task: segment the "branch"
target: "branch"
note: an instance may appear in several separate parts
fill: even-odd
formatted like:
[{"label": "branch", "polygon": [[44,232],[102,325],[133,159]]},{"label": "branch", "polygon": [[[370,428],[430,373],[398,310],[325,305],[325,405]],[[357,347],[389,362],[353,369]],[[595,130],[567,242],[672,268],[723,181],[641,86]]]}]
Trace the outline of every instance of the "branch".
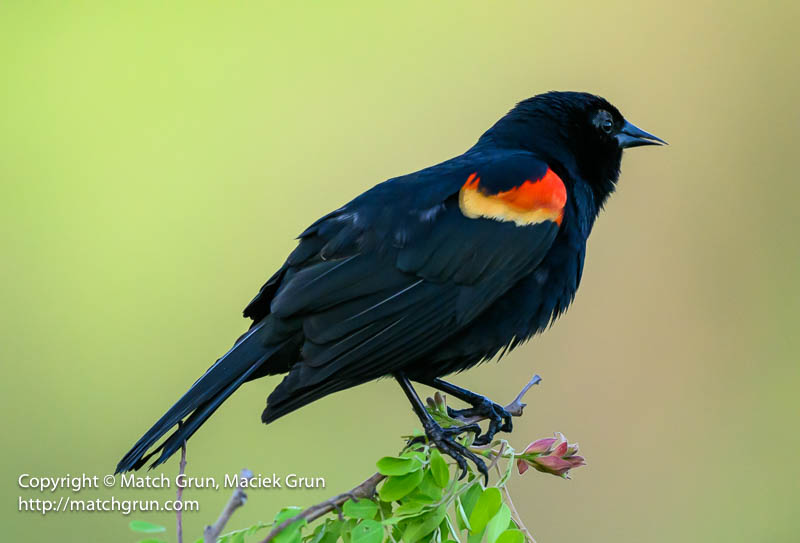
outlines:
[{"label": "branch", "polygon": [[282,522],[271,530],[269,534],[259,543],[268,543],[289,526],[300,520],[304,520],[308,523],[334,510],[340,513],[340,506],[348,499],[352,499],[356,501],[361,498],[371,498],[375,493],[377,485],[386,477],[380,473],[376,473],[352,489],[318,504],[312,506],[297,515]]},{"label": "branch", "polygon": [[[181,505],[176,512],[177,532],[177,543],[183,543],[183,532],[182,515],[183,509],[182,504]],[[185,474],[186,462],[186,456],[187,450],[186,441],[183,441],[181,448],[181,455],[179,467],[179,476],[183,476]],[[182,502],[182,497],[184,488],[182,484],[177,488],[176,502]]]},{"label": "branch", "polygon": [[233,492],[230,498],[216,522],[213,525],[205,527],[203,537],[204,543],[215,543],[234,511],[246,503],[247,497],[244,491],[246,482],[253,478],[253,473],[247,469],[242,469],[240,476],[240,484]]},{"label": "branch", "polygon": [[[522,389],[511,403],[507,404],[504,408],[510,414],[515,417],[518,417],[522,416],[524,408],[528,404],[522,403],[521,400],[531,387],[540,383],[542,379],[538,374],[535,374],[527,384]],[[480,416],[471,416],[473,417],[457,418],[467,424],[483,421],[488,417]]]}]

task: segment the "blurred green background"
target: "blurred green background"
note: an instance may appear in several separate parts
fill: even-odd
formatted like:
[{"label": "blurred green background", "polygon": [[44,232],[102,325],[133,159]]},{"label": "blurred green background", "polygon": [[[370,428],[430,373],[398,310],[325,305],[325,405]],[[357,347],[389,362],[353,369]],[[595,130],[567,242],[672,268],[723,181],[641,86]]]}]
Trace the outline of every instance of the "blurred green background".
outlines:
[{"label": "blurred green background", "polygon": [[[481,3],[308,3],[12,2],[0,4],[0,275],[0,350],[4,371],[0,385],[5,443],[0,454],[0,517],[4,540],[135,541],[124,516],[114,513],[40,515],[18,512],[18,474],[108,473],[133,442],[246,327],[239,312],[294,245],[293,237],[315,219],[378,182],[458,155],[518,100],[551,89],[587,90],[606,96],[638,125],[668,140],[672,146],[626,152],[620,185],[592,233],[582,288],[571,311],[544,335],[505,358],[454,379],[505,403],[535,371],[544,376],[513,436],[517,446],[557,430],[580,443],[589,463],[569,481],[535,474],[511,482],[518,508],[539,542],[797,541],[800,536],[800,432],[798,197],[796,137],[800,126],[798,4],[789,2],[742,6],[727,2]],[[416,421],[397,385],[386,380],[327,398],[265,428],[258,419],[275,377],[246,385],[189,442],[189,472],[201,476],[251,470],[325,476],[329,488],[317,491],[251,492],[249,504],[234,516],[232,527],[270,518],[284,504],[308,505],[354,484],[372,472],[376,458],[395,452]],[[186,497],[200,499],[201,513],[187,515],[187,533],[194,538],[219,512],[228,492],[187,491]],[[113,491],[118,498],[170,498],[175,492]],[[172,514],[135,514],[140,519],[175,526]],[[110,496],[112,492],[84,491],[75,497]],[[175,458],[162,471],[177,473]]]}]

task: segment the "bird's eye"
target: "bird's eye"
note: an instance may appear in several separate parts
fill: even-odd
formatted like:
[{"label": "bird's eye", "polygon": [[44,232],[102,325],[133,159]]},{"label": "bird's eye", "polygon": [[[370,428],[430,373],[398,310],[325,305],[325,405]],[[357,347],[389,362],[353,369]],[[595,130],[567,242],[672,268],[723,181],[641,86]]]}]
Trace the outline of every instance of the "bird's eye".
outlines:
[{"label": "bird's eye", "polygon": [[611,134],[614,129],[614,121],[612,116],[609,112],[604,110],[600,110],[597,114],[594,119],[594,123],[596,127],[602,131],[607,134]]}]

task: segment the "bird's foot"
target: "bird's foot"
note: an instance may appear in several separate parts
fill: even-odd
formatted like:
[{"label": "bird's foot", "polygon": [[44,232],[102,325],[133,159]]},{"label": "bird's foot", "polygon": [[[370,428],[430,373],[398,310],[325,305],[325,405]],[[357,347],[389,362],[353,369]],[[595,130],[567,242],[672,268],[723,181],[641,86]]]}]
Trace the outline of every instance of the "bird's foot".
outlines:
[{"label": "bird's foot", "polygon": [[502,406],[492,401],[485,397],[481,397],[481,400],[474,404],[472,408],[457,410],[448,407],[447,410],[450,417],[458,419],[468,419],[472,417],[476,417],[487,418],[490,422],[487,431],[483,434],[477,436],[474,442],[475,445],[485,445],[491,442],[498,431],[503,432],[510,433],[513,427],[512,420],[512,415]]},{"label": "bird's foot", "polygon": [[[468,470],[467,459],[473,462],[477,469],[483,476],[486,485],[488,485],[488,470],[486,465],[479,455],[475,454],[455,439],[465,432],[473,432],[477,437],[483,429],[477,424],[469,424],[464,426],[444,428],[432,420],[424,425],[425,432],[428,442],[434,444],[441,453],[449,455],[455,460],[460,469],[459,479],[463,479]],[[423,437],[413,439],[409,444],[419,443]]]}]

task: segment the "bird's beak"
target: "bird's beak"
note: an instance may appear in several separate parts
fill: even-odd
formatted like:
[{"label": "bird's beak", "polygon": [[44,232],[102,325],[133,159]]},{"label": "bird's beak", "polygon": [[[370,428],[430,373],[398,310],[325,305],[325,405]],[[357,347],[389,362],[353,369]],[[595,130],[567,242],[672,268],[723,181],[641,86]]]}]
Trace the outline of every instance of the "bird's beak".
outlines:
[{"label": "bird's beak", "polygon": [[626,120],[621,130],[616,136],[617,141],[620,148],[628,148],[647,145],[667,145],[667,142],[645,131],[640,129]]}]

